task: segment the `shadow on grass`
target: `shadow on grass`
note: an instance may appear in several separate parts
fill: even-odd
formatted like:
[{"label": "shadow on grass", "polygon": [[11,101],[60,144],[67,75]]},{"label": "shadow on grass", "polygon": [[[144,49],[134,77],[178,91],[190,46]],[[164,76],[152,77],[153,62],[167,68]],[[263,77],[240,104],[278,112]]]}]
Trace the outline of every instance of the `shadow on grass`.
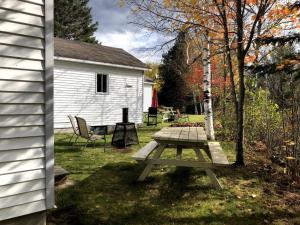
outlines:
[{"label": "shadow on grass", "polygon": [[[63,190],[57,191],[57,202],[58,208],[49,213],[49,221],[62,225],[72,225],[127,224],[134,225],[139,224],[264,224],[264,219],[268,218],[268,214],[254,214],[250,212],[234,213],[229,214],[226,207],[217,213],[210,212],[206,213],[197,212],[197,208],[191,208],[195,213],[191,216],[189,211],[189,202],[193,204],[198,201],[200,205],[214,199],[221,201],[225,201],[223,193],[214,191],[214,195],[210,194],[212,190],[206,186],[201,187],[193,185],[195,176],[193,176],[194,170],[185,168],[176,169],[175,172],[170,172],[161,176],[151,176],[144,182],[136,182],[137,177],[141,172],[144,166],[126,162],[110,163],[98,169],[90,176],[76,185]],[[275,213],[276,217],[280,218],[284,212],[279,211]],[[200,191],[201,197],[194,198]],[[196,176],[200,177],[198,171]],[[189,193],[188,197],[184,196]]]}]

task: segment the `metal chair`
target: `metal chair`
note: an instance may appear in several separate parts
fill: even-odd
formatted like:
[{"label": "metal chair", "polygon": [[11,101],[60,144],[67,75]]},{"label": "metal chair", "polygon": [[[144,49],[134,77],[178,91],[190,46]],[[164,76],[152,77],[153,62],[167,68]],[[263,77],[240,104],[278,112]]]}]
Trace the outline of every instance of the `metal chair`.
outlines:
[{"label": "metal chair", "polygon": [[[148,113],[147,126],[153,125],[157,126],[157,121],[158,113],[157,108],[153,107],[149,107],[148,109]],[[152,122],[151,124],[150,119],[151,117]]]},{"label": "metal chair", "polygon": [[74,141],[73,145],[76,144],[77,141],[79,136],[79,132],[78,128],[75,123],[76,123],[75,120],[75,119],[72,115],[68,115],[68,117],[72,126],[73,130],[73,134],[70,139],[69,142],[70,144],[74,136],[76,136],[75,143]]},{"label": "metal chair", "polygon": [[84,119],[80,117],[75,117],[78,125],[79,135],[81,137],[87,140],[85,144],[84,149],[86,148],[89,142],[92,142],[95,148],[95,142],[98,140],[103,139],[104,141],[104,151],[105,153],[106,142],[106,138],[105,134],[103,135],[98,135],[92,134],[94,133],[90,131],[85,120],[86,119]]}]

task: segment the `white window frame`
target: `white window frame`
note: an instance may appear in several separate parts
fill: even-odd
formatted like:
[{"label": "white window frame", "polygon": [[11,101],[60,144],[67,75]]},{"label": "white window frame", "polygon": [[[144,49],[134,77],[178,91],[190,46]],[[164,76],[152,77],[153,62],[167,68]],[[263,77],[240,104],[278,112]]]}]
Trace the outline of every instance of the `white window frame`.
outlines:
[{"label": "white window frame", "polygon": [[[103,73],[95,73],[95,91],[97,95],[108,95],[109,93],[109,82],[110,84],[109,79],[110,78],[109,74]],[[105,92],[100,92],[96,91],[98,90],[98,85],[97,78],[98,80],[98,75],[103,75],[107,76],[107,91]]]}]

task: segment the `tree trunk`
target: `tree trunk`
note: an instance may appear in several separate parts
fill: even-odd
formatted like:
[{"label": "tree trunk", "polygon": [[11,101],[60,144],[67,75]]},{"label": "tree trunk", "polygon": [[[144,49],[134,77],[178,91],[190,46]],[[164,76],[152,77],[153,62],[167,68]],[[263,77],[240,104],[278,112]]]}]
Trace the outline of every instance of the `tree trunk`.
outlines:
[{"label": "tree trunk", "polygon": [[198,109],[197,106],[197,102],[195,90],[192,91],[193,96],[194,110],[195,115],[199,115]]},{"label": "tree trunk", "polygon": [[243,30],[244,26],[243,22],[242,1],[240,0],[236,0],[236,7],[237,11],[236,15],[237,21],[237,58],[239,79],[238,108],[237,133],[236,152],[237,150],[236,156],[236,160],[235,164],[238,165],[244,165],[244,100],[245,96],[244,65],[245,56],[244,51]]},{"label": "tree trunk", "polygon": [[215,137],[213,123],[213,112],[212,108],[211,87],[211,81],[212,77],[211,70],[211,64],[210,43],[210,38],[208,34],[203,34],[202,37],[202,43],[203,47],[202,50],[203,58],[202,56],[204,74],[203,79],[204,99],[204,103],[205,123],[206,133],[209,140],[215,140]]}]

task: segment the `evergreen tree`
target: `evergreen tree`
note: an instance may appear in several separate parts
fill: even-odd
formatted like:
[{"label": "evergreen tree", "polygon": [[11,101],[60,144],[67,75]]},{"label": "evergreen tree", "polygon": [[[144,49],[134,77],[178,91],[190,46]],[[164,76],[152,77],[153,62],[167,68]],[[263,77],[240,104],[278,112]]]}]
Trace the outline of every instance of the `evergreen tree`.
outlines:
[{"label": "evergreen tree", "polygon": [[91,9],[88,5],[88,0],[55,0],[54,13],[54,36],[66,39],[75,40],[79,40],[84,42],[95,43],[99,43],[94,36],[93,36],[98,27],[98,23],[93,23],[91,13]]},{"label": "evergreen tree", "polygon": [[186,41],[186,33],[182,32],[178,34],[178,35],[174,45],[167,53],[163,55],[163,62],[159,69],[159,77],[162,81],[162,85],[159,94],[159,104],[167,106],[180,107],[184,106],[186,98],[187,92],[187,85],[184,77],[188,70],[186,50],[187,46]]}]

